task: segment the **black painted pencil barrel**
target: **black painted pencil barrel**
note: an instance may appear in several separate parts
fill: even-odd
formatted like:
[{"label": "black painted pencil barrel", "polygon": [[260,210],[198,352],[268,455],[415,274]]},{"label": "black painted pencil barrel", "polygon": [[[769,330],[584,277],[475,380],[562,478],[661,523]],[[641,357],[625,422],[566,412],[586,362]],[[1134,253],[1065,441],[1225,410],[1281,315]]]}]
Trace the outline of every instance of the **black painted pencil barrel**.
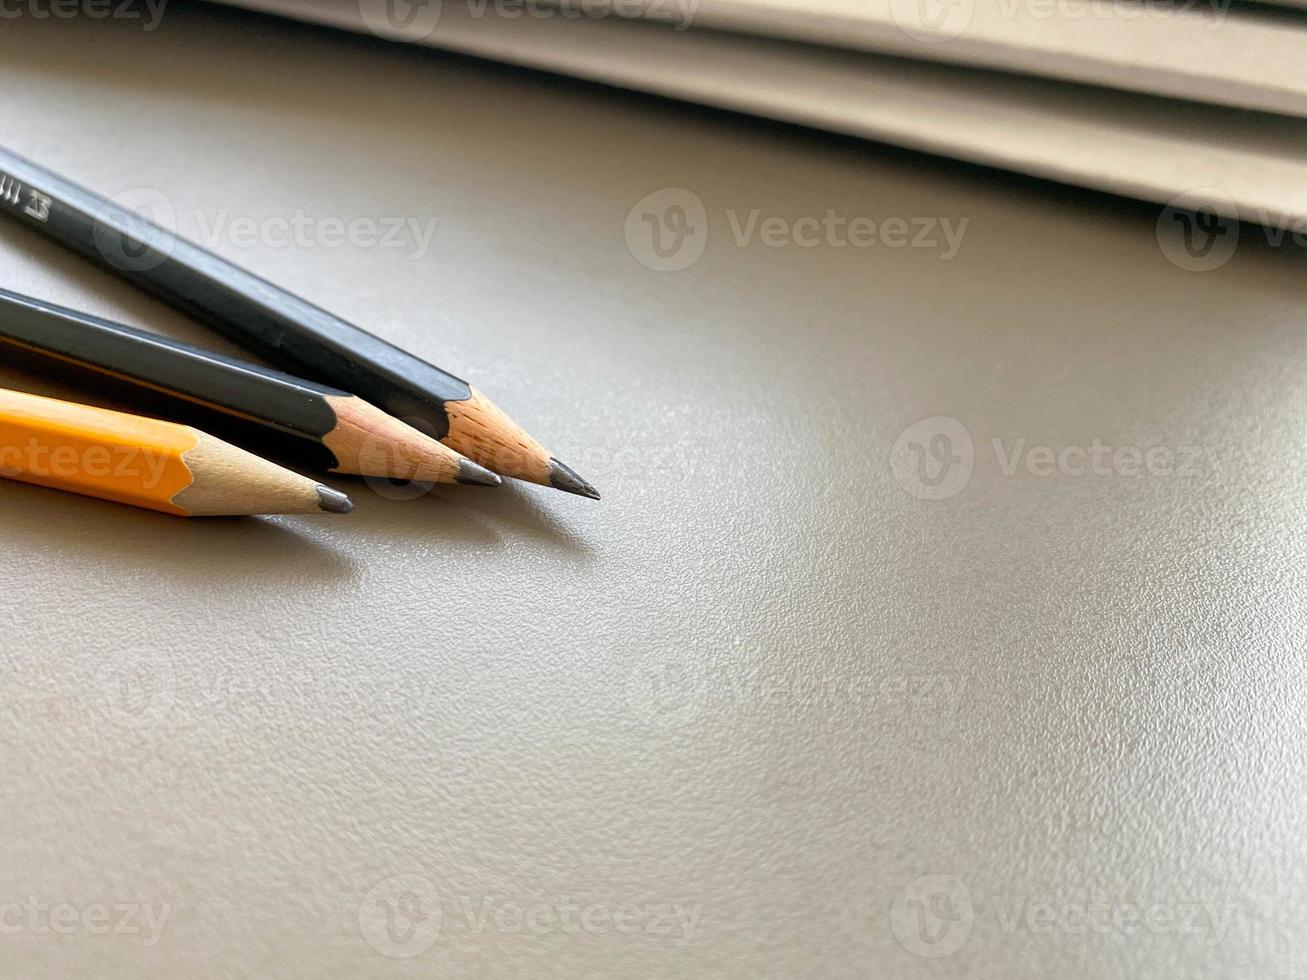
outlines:
[{"label": "black painted pencil barrel", "polygon": [[189,242],[167,230],[0,147],[0,209],[176,307],[198,321],[229,336],[278,365],[345,388],[398,417],[419,419],[431,427],[434,438],[444,438],[449,426],[444,402],[466,400],[472,395],[468,383]]},{"label": "black painted pencil barrel", "polygon": [[23,295],[0,289],[0,343],[36,352],[164,394],[251,421],[297,439],[295,455],[321,469],[336,469],[340,462],[321,441],[337,427],[338,417],[328,398],[349,398],[348,393],[326,386]]}]

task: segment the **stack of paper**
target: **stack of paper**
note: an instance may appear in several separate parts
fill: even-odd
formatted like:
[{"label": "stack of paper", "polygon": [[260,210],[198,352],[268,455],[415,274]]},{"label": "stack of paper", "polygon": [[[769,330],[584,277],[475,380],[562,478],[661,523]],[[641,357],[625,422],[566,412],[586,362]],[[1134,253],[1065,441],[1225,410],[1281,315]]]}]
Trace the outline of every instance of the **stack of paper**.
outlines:
[{"label": "stack of paper", "polygon": [[247,7],[896,144],[1162,203],[1177,203],[1266,224],[1307,230],[1307,14],[1269,5],[1231,7],[1225,0],[627,0],[282,0],[221,0]]}]

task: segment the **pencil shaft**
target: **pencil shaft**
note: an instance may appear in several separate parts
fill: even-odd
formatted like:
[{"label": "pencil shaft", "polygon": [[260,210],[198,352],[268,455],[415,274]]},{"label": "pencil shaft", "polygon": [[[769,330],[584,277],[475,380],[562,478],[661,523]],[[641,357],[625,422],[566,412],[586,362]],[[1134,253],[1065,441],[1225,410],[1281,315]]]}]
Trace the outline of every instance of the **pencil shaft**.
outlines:
[{"label": "pencil shaft", "polygon": [[136,215],[0,147],[0,209],[67,246],[280,365],[321,380],[348,388],[351,392],[401,418],[422,420],[437,440],[446,436],[450,425],[443,403],[471,398],[471,387],[464,381]]},{"label": "pencil shaft", "polygon": [[350,397],[345,392],[51,303],[0,289],[0,341],[41,353],[253,421],[294,436],[318,442],[335,428],[338,421],[327,397]]},{"label": "pencil shaft", "polygon": [[280,513],[348,512],[352,505],[346,496],[188,426],[0,388],[0,476],[180,516],[241,515]]}]

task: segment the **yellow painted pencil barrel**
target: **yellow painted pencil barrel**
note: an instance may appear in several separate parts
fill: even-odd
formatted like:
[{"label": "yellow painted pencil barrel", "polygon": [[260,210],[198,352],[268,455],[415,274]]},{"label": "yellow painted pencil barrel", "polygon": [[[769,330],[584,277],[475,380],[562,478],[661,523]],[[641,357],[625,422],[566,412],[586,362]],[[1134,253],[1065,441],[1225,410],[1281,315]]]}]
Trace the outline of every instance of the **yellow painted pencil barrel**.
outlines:
[{"label": "yellow painted pencil barrel", "polygon": [[191,427],[0,388],[0,476],[180,516],[231,516],[327,512],[344,513],[353,508],[347,496]]}]

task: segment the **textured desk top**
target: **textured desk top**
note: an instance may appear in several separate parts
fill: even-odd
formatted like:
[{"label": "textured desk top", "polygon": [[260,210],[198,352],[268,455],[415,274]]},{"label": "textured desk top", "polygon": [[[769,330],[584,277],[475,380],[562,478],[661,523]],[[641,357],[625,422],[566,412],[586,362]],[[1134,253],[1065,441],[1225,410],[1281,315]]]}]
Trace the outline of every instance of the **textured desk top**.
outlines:
[{"label": "textured desk top", "polygon": [[[177,5],[154,33],[121,21],[7,19],[0,30],[0,118],[6,143],[101,191],[172,208],[177,227],[254,269],[473,379],[606,493],[600,505],[533,488],[445,489],[403,504],[356,483],[353,519],[187,523],[11,483],[1,484],[0,799],[0,974],[25,977],[1048,978],[1300,977],[1307,968],[1303,614],[1307,505],[1307,333],[1302,259],[1250,232],[1197,273],[1149,208],[860,144],[228,11]],[[0,224],[1,284],[230,350],[196,326],[28,233]],[[413,219],[387,248],[331,221]],[[8,370],[2,381],[66,395],[80,390]]]}]

